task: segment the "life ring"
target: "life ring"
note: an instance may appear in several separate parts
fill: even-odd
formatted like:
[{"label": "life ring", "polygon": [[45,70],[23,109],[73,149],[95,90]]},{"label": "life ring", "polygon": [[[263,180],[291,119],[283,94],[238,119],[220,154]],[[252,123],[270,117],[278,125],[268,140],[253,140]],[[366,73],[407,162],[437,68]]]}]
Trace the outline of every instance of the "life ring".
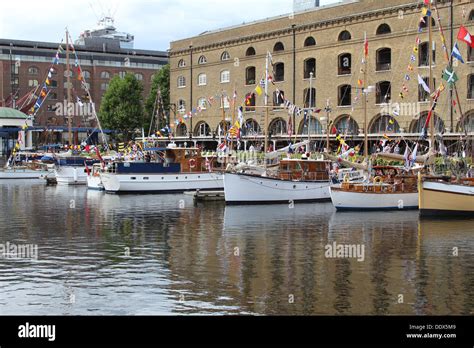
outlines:
[{"label": "life ring", "polygon": [[349,174],[347,174],[344,176],[343,183],[347,184],[350,183],[350,178]]},{"label": "life ring", "polygon": [[383,182],[383,181],[382,177],[378,176],[376,177],[375,177],[373,181],[375,185],[376,184],[382,184]]},{"label": "life ring", "polygon": [[196,160],[194,159],[190,159],[189,161],[189,165],[191,169],[194,169],[196,166]]}]

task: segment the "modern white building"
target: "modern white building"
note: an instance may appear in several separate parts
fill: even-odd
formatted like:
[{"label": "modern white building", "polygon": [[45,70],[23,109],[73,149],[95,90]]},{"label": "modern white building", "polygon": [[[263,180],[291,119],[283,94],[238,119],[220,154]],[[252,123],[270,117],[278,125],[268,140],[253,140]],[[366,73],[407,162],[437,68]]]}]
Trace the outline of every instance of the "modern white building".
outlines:
[{"label": "modern white building", "polygon": [[299,12],[315,8],[320,6],[320,0],[293,0],[293,11],[295,12]]}]

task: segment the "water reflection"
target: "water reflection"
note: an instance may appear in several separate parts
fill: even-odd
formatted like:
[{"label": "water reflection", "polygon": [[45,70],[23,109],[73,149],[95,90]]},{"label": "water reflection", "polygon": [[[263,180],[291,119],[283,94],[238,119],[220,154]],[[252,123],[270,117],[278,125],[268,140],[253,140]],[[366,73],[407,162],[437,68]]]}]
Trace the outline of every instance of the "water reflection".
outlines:
[{"label": "water reflection", "polygon": [[[451,221],[419,220],[417,212],[374,213],[336,213],[330,204],[228,207],[218,203],[194,206],[191,197],[183,195],[118,196],[68,187],[46,187],[41,184],[26,185],[0,184],[0,242],[35,243],[40,246],[40,259],[36,261],[0,260],[0,314],[285,314],[294,315],[339,314],[472,314],[474,299],[474,248],[473,220]],[[362,263],[355,259],[330,259],[325,256],[325,247],[334,243],[365,246],[365,258]]]}]

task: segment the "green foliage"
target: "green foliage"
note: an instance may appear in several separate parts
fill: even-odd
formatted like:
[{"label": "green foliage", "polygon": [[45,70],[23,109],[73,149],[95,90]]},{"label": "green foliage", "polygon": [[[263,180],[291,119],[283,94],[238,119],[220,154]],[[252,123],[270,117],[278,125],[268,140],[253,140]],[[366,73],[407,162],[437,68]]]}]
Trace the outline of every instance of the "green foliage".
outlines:
[{"label": "green foliage", "polygon": [[141,130],[144,122],[143,99],[143,86],[141,82],[137,80],[133,74],[127,73],[123,79],[116,75],[111,81],[109,87],[102,100],[99,116],[103,127],[106,128],[119,131],[123,136],[125,140],[130,140],[136,132]]},{"label": "green foliage", "polygon": [[[163,103],[163,110],[157,110],[154,112],[159,112],[160,115],[166,114],[169,110],[170,102],[170,66],[166,65],[160,70],[155,74],[151,84],[151,90],[149,95],[146,100],[145,105],[146,122],[145,129],[148,129],[150,123],[153,116],[153,112],[155,109],[155,105],[158,91],[160,89]],[[166,122],[162,119],[160,123],[157,128],[160,129],[166,126]]]}]

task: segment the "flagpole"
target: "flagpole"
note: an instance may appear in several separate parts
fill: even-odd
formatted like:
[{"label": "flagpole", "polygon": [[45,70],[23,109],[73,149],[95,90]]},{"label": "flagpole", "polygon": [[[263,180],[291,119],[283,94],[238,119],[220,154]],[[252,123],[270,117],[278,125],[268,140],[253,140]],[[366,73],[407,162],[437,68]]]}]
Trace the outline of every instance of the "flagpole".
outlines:
[{"label": "flagpole", "polygon": [[68,130],[69,146],[73,146],[72,125],[72,116],[70,112],[70,103],[72,102],[71,89],[71,79],[70,60],[69,53],[70,55],[69,40],[69,33],[67,27],[66,30],[66,56],[67,78],[67,106],[68,126]]},{"label": "flagpole", "polygon": [[[233,103],[232,118],[231,127],[234,127],[235,120],[236,104],[236,87],[234,83]],[[231,149],[233,152],[234,139],[235,138],[231,137]]]},{"label": "flagpole", "polygon": [[327,99],[327,107],[326,105],[327,118],[326,123],[327,121],[327,140],[327,154],[330,154],[330,126],[331,128],[330,119],[330,108],[329,99]]}]

